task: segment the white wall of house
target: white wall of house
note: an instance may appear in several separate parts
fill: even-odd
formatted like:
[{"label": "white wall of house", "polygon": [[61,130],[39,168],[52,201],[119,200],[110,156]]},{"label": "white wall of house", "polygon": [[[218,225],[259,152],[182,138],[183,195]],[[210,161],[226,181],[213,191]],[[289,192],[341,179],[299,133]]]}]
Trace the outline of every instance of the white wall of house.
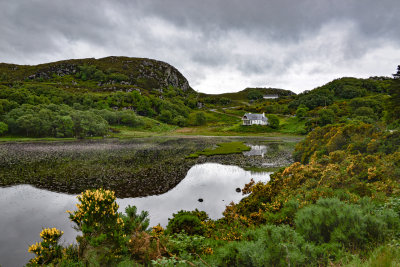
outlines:
[{"label": "white wall of house", "polygon": [[[262,116],[258,116],[261,115],[262,114],[256,114],[257,116],[253,116],[255,115],[250,113],[249,115],[252,115],[247,117],[247,115],[243,116],[242,121],[243,119],[243,125],[268,125],[268,121],[263,112]],[[251,119],[248,117],[255,117],[258,119]],[[262,119],[259,118],[262,117]]]}]

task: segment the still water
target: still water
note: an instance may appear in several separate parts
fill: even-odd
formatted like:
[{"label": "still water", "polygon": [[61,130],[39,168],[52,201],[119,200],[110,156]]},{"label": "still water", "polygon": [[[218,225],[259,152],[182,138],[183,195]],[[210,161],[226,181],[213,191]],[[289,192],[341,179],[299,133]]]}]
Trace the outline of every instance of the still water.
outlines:
[{"label": "still water", "polygon": [[[20,185],[0,189],[0,266],[4,267],[11,266],[23,266],[32,256],[27,251],[28,246],[36,242],[40,241],[39,234],[42,228],[55,227],[65,232],[61,240],[66,244],[74,242],[77,232],[73,229],[65,210],[74,210],[77,200],[75,195],[57,193],[35,188],[29,185]],[[165,226],[172,214],[180,210],[192,210],[197,209],[206,211],[212,219],[220,218],[226,206],[232,201],[236,203],[244,196],[240,193],[236,192],[236,188],[242,188],[252,178],[256,181],[268,182],[270,173],[254,173],[235,166],[230,166],[213,163],[206,163],[193,166],[188,172],[185,178],[174,188],[164,194],[139,198],[128,198],[116,200],[120,206],[119,212],[123,212],[126,206],[131,205],[137,206],[139,211],[146,210],[150,212],[150,226],[159,224]],[[200,203],[199,199],[204,199]]]}]

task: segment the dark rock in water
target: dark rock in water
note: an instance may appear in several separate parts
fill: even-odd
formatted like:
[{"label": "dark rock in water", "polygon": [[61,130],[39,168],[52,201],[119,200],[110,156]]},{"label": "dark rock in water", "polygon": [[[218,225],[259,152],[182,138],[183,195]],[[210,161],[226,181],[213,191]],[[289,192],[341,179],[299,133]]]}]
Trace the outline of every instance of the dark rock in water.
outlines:
[{"label": "dark rock in water", "polygon": [[241,191],[241,189],[240,188],[236,188],[236,192],[240,193]]},{"label": "dark rock in water", "polygon": [[203,202],[203,199],[201,198],[198,199],[199,202]]}]

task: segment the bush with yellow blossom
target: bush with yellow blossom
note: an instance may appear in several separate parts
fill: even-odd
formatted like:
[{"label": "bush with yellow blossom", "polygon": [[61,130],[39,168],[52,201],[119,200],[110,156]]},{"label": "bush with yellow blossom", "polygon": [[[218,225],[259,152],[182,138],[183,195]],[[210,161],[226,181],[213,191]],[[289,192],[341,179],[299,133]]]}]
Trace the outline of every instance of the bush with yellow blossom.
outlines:
[{"label": "bush with yellow blossom", "polygon": [[68,211],[70,220],[76,224],[76,229],[82,232],[82,236],[78,236],[77,239],[79,246],[80,257],[85,260],[89,258],[96,258],[97,261],[109,263],[119,257],[122,251],[122,248],[125,242],[124,231],[123,233],[124,224],[117,211],[119,206],[116,202],[116,197],[113,191],[100,189],[94,190],[87,190],[77,197],[80,203],[76,205],[78,209],[75,211]]},{"label": "bush with yellow blossom", "polygon": [[39,235],[42,239],[41,243],[37,243],[37,242],[29,247],[28,252],[33,253],[37,256],[29,261],[32,265],[39,264],[41,265],[50,263],[57,259],[61,258],[62,254],[62,247],[58,243],[60,239],[63,234],[63,232],[55,228],[44,228]]}]

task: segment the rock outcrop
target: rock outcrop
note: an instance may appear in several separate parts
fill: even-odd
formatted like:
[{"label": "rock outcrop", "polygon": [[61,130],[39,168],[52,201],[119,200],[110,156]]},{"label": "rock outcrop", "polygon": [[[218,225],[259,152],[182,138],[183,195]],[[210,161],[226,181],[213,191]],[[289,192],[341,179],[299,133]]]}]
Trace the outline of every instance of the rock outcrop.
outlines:
[{"label": "rock outcrop", "polygon": [[[79,71],[79,67],[84,65],[93,66],[105,73],[116,73],[124,75],[128,79],[118,82],[122,85],[130,85],[148,90],[172,87],[178,88],[185,92],[193,90],[190,86],[187,80],[176,68],[169,64],[164,62],[151,59],[142,58],[117,57],[113,56],[99,59],[90,58],[84,59],[73,59],[31,66],[27,65],[20,65],[0,63],[0,74],[3,73],[7,74],[7,77],[12,77],[9,81],[28,80],[48,80],[57,76],[62,77],[68,75],[74,77]],[[98,87],[109,84],[114,84],[114,81],[106,80],[97,84]]]}]

